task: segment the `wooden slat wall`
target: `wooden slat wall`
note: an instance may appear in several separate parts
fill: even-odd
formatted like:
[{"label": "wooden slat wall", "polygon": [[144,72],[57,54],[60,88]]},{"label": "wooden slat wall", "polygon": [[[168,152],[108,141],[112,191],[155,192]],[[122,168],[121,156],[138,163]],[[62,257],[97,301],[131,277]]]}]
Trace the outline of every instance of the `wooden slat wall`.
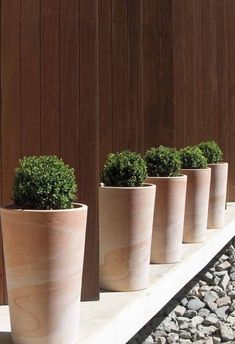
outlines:
[{"label": "wooden slat wall", "polygon": [[[79,187],[79,200],[88,204],[89,212],[82,298],[92,300],[99,298],[98,263],[98,207],[97,190],[100,174],[107,152],[130,149],[143,153],[148,148],[162,144],[181,147],[211,138],[217,140],[224,150],[226,160],[230,162],[229,185],[229,200],[235,200],[235,45],[234,41],[235,23],[235,0],[41,0],[1,0],[1,94],[0,177],[1,185],[0,202],[5,203],[10,201],[13,174],[18,160],[21,156],[35,154],[57,154],[75,168]],[[0,304],[6,301],[4,283],[4,266],[1,252],[0,259]]]}]

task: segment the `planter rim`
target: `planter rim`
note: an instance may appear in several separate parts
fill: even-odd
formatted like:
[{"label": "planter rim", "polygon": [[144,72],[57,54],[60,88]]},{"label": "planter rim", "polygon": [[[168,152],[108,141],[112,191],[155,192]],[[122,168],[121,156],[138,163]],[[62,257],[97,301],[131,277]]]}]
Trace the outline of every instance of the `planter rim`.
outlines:
[{"label": "planter rim", "polygon": [[181,168],[181,171],[203,171],[210,170],[210,167],[206,167],[208,168],[194,168],[196,169],[192,168],[190,169],[188,168],[189,169],[183,168]]},{"label": "planter rim", "polygon": [[171,179],[169,180],[178,179],[184,179],[182,178],[186,179],[187,177],[187,175],[183,174],[181,174],[177,176],[170,176],[172,177],[168,176],[164,177],[162,176],[156,177],[158,176],[148,176],[147,179],[149,178],[154,179]]},{"label": "planter rim", "polygon": [[212,163],[208,164],[209,168],[211,166],[224,165],[229,163],[227,162],[221,162],[217,163]]},{"label": "planter rim", "polygon": [[149,183],[142,183],[142,186],[136,187],[122,187],[110,186],[106,186],[102,183],[100,183],[99,188],[108,189],[125,190],[135,190],[140,189],[142,190],[150,187],[154,188],[157,187],[153,184]]},{"label": "planter rim", "polygon": [[74,208],[64,209],[48,209],[50,210],[44,209],[27,209],[17,208],[13,205],[15,204],[8,204],[5,206],[0,207],[0,210],[6,211],[17,212],[22,212],[41,213],[50,213],[69,212],[75,212],[80,211],[84,209],[87,209],[88,207],[87,205],[80,203],[72,203],[74,206]]}]

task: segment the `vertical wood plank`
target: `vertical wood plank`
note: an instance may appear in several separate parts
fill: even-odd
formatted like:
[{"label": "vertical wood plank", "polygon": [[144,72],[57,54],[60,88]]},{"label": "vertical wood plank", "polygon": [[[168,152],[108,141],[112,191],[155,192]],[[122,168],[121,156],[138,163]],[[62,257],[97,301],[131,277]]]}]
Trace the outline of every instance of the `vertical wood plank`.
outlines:
[{"label": "vertical wood plank", "polygon": [[98,206],[99,158],[98,154],[99,148],[99,137],[98,98],[98,10],[98,4],[97,0],[80,0],[80,108],[79,123],[80,131],[79,135],[80,157],[80,170],[79,174],[80,180],[80,191],[81,201],[89,206],[88,217],[84,266],[82,292],[82,300],[95,300],[99,298],[99,266],[98,213]]},{"label": "vertical wood plank", "polygon": [[144,53],[143,58],[144,62],[144,77],[143,81],[144,97],[144,149],[146,150],[151,147],[161,144],[158,137],[160,121],[158,119],[160,115],[160,76],[160,58],[161,54],[160,45],[160,7],[159,0],[143,0],[143,39]]},{"label": "vertical wood plank", "polygon": [[157,116],[157,122],[159,122],[155,136],[157,136],[156,140],[157,144],[162,144],[168,146],[173,146],[174,144],[174,74],[173,47],[173,5],[172,0],[160,0],[159,11],[160,9],[160,75],[159,92],[159,112]]},{"label": "vertical wood plank", "polygon": [[128,25],[128,91],[129,96],[128,99],[130,119],[130,143],[129,148],[135,151],[142,153],[143,151],[143,81],[143,32],[142,9],[142,0],[138,0],[134,1],[128,1],[128,20],[127,18]]},{"label": "vertical wood plank", "polygon": [[[228,31],[229,53],[229,110],[230,114],[229,121],[229,163],[229,193],[228,197],[230,201],[235,201],[235,115],[234,117],[235,111],[235,42],[234,38],[235,28],[235,2],[232,0],[228,0]],[[227,137],[228,140],[228,134]]]},{"label": "vertical wood plank", "polygon": [[21,130],[21,155],[40,155],[40,4],[38,0],[33,1],[29,0],[21,1]]},{"label": "vertical wood plank", "polygon": [[[217,85],[217,22],[216,5],[213,0],[206,0],[202,2],[202,17],[203,37],[203,112],[204,116],[203,125],[203,130],[204,140],[213,139],[218,141],[218,105],[217,100],[218,98]],[[210,126],[205,124],[210,123]]]},{"label": "vertical wood plank", "polygon": [[[3,0],[1,3],[1,102],[1,174],[1,200],[3,205],[9,202],[11,198],[12,182],[13,180],[14,170],[18,164],[18,160],[20,157],[20,116],[21,118],[20,109],[20,34],[20,20],[21,16],[20,1],[11,1]],[[3,260],[2,250],[1,249],[0,264],[0,303],[3,304],[6,299]],[[0,240],[0,247],[2,247],[2,237]]]},{"label": "vertical wood plank", "polygon": [[230,129],[229,122],[229,82],[228,45],[228,28],[227,23],[228,15],[227,0],[217,0],[217,40],[218,44],[217,47],[218,61],[217,65],[218,75],[218,115],[219,113],[218,122],[218,129],[219,127],[218,140],[220,145],[224,153],[224,159],[229,162],[229,145],[228,134]]},{"label": "vertical wood plank", "polygon": [[194,0],[195,18],[195,115],[197,122],[197,134],[195,140],[197,144],[205,139],[203,130],[206,124],[202,121],[205,119],[206,115],[203,110],[203,52],[202,29],[202,4],[203,0]]},{"label": "vertical wood plank", "polygon": [[59,1],[55,0],[41,0],[41,154],[53,154],[60,155],[60,102],[59,98],[60,90],[60,75],[59,71],[60,67],[59,42],[60,28],[59,22],[60,18],[59,14],[60,10]]},{"label": "vertical wood plank", "polygon": [[185,128],[185,53],[185,32],[184,30],[185,26],[184,19],[185,21],[184,12],[184,0],[173,0],[173,11],[174,41],[174,144],[177,148],[181,148],[185,146],[184,132]]},{"label": "vertical wood plank", "polygon": [[119,0],[113,0],[112,3],[112,68],[113,66],[112,75],[113,85],[112,89],[113,107],[113,150],[118,151],[129,148],[130,126],[130,120],[128,104],[128,89],[127,85],[128,81],[128,71],[127,67],[128,57],[127,34],[127,1]]},{"label": "vertical wood plank", "polygon": [[98,2],[99,38],[99,154],[100,170],[104,169],[103,168],[104,162],[108,153],[113,151],[113,132],[112,93],[112,0],[104,0]]},{"label": "vertical wood plank", "polygon": [[185,26],[184,30],[185,34],[185,48],[184,52],[185,58],[185,127],[184,131],[185,141],[185,145],[197,144],[197,135],[198,131],[197,127],[196,100],[195,94],[196,72],[195,68],[196,64],[195,39],[195,2],[184,0],[185,20]]},{"label": "vertical wood plank", "polygon": [[79,161],[79,2],[76,0],[64,1],[60,0],[60,79],[60,126],[61,148],[61,156],[65,162],[74,167],[77,179],[78,181]]}]

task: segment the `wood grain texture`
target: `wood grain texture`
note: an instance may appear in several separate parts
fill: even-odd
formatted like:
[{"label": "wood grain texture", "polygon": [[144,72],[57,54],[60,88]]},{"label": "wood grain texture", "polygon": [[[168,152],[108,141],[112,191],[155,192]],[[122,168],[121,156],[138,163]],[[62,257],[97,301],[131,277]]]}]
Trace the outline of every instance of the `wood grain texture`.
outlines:
[{"label": "wood grain texture", "polygon": [[60,20],[60,10],[59,1],[55,0],[41,0],[41,57],[40,55],[41,62],[41,154],[55,154],[60,155],[61,150],[60,147],[60,103],[59,99],[60,87],[60,75],[59,71],[60,65],[60,57],[59,42],[60,28],[59,24]]},{"label": "wood grain texture", "polygon": [[40,1],[37,0],[33,2],[30,0],[21,1],[21,79],[21,125],[20,129],[21,133],[21,153],[23,156],[40,154],[40,85],[40,7]]},{"label": "wood grain texture", "polygon": [[161,26],[160,15],[160,0],[143,0],[143,34],[144,40],[143,63],[144,72],[143,87],[145,91],[143,96],[144,106],[144,150],[157,145],[162,144],[158,137],[160,126],[160,119],[158,122],[158,118],[162,118],[160,103],[161,105],[160,96],[160,73],[161,63],[160,59],[161,53],[161,34],[160,30]]},{"label": "wood grain texture", "polygon": [[99,41],[99,47],[103,47],[99,51],[99,98],[99,157],[100,169],[102,170],[104,162],[107,156],[107,154],[113,151],[113,108],[112,89],[113,85],[112,80],[112,11],[112,0],[98,1],[98,13]]},{"label": "wood grain texture", "polygon": [[59,72],[60,84],[59,94],[60,106],[60,139],[61,157],[69,164],[75,168],[76,176],[78,181],[79,161],[79,71],[79,2],[75,0],[71,0],[67,2],[60,1],[60,38],[59,46],[60,48],[60,68]]},{"label": "wood grain texture", "polygon": [[86,247],[84,265],[82,296],[82,300],[98,299],[99,295],[99,282],[98,253],[99,249],[98,236],[98,204],[99,164],[99,157],[98,153],[99,147],[99,135],[98,98],[98,4],[97,0],[85,1],[87,0],[81,0],[80,5],[80,85],[79,136],[79,155],[80,163],[79,176],[80,196],[79,200],[83,203],[88,204],[89,207],[86,240]]},{"label": "wood grain texture", "polygon": [[127,20],[128,10],[127,1],[117,0],[113,0],[112,3],[112,68],[113,66],[112,75],[112,83],[113,115],[113,150],[116,151],[124,150],[129,148],[130,138],[130,117],[128,103],[128,46],[127,33],[128,27]]},{"label": "wood grain texture", "polygon": [[[13,173],[20,156],[31,154],[57,154],[74,167],[79,184],[79,200],[88,204],[89,210],[83,293],[88,298],[97,299],[99,291],[98,270],[98,209],[97,190],[100,172],[107,154],[112,151],[128,149],[144,152],[147,148],[162,144],[180,147],[207,139],[213,139],[219,142],[229,163],[228,200],[235,200],[235,119],[233,115],[235,108],[235,62],[234,27],[235,5],[233,0],[90,0],[59,0],[17,0],[11,1],[1,0],[1,127],[0,164],[1,198],[3,203],[10,201]],[[3,263],[0,258],[0,284],[2,287]],[[3,286],[0,290],[0,302],[4,291]]]},{"label": "wood grain texture", "polygon": [[234,117],[235,109],[235,42],[234,38],[235,26],[235,1],[229,0],[228,3],[228,26],[229,34],[228,38],[229,42],[229,107],[230,111],[229,120],[229,133],[227,139],[229,142],[229,182],[228,180],[229,190],[228,199],[235,200],[235,115]]},{"label": "wood grain texture", "polygon": [[185,146],[185,140],[184,136],[185,128],[185,53],[184,55],[185,47],[185,41],[184,37],[185,33],[185,27],[184,20],[185,22],[184,7],[184,0],[173,0],[173,31],[174,51],[173,49],[174,57],[173,55],[174,63],[174,80],[173,78],[174,86],[174,144],[177,148],[181,148]]},{"label": "wood grain texture", "polygon": [[142,153],[143,151],[143,85],[143,35],[142,0],[137,0],[135,1],[129,1],[127,10],[128,31],[127,35],[128,43],[128,91],[129,95],[128,100],[128,111],[130,118],[130,141],[129,148],[135,151]]}]

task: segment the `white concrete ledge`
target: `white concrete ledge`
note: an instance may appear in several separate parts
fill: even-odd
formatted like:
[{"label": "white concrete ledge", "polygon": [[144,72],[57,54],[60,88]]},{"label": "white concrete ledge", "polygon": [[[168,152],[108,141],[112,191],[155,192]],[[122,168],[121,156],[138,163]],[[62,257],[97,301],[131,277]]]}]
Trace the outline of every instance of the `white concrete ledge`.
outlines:
[{"label": "white concrete ledge", "polygon": [[[235,235],[235,203],[229,203],[226,213],[226,226],[222,229],[212,229],[208,230],[208,238],[207,242],[200,244],[185,244],[183,258],[180,263],[164,265],[161,264],[151,265],[150,272],[150,285],[148,289],[136,292],[102,292],[100,301],[92,302],[82,302],[81,307],[81,344],[124,344],[156,314],[178,291],[209,263],[209,262]],[[10,329],[8,307],[3,305],[0,309],[0,344],[7,344],[11,343],[10,336]]]}]

